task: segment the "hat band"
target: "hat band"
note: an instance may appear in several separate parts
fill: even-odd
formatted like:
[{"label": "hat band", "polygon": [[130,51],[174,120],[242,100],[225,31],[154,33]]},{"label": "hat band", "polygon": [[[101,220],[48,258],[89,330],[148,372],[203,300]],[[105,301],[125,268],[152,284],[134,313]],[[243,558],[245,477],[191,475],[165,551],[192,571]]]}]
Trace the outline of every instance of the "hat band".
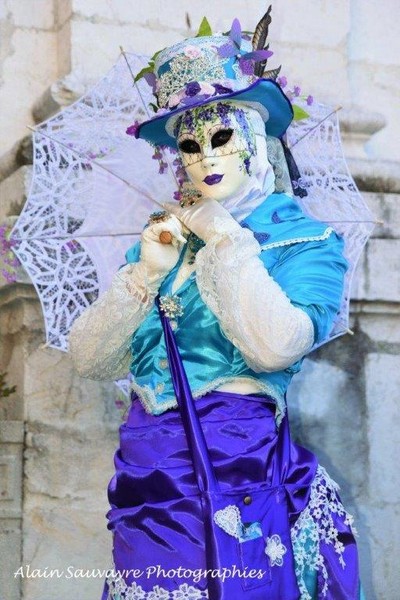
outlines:
[{"label": "hat band", "polygon": [[[181,104],[182,100],[196,96],[199,100],[204,96],[208,98],[217,93],[227,93],[247,88],[256,78],[252,72],[243,74],[235,57],[220,57],[215,50],[207,47],[198,56],[191,53],[198,48],[187,46],[184,52],[173,58],[162,66],[158,74],[158,81],[155,87],[160,108],[174,108]],[[223,87],[226,91],[218,91]]]}]

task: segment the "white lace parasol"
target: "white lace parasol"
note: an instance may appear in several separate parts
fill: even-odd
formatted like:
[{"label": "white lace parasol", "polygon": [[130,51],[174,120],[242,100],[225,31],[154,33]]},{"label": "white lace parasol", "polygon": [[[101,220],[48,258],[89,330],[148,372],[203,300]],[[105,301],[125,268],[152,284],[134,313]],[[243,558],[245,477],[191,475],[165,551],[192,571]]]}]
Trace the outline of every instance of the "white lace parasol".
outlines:
[{"label": "white lace parasol", "polygon": [[[38,293],[44,311],[47,345],[66,351],[68,347],[68,333],[75,318],[109,287],[112,276],[124,260],[125,251],[137,240],[150,213],[159,209],[160,203],[171,200],[177,187],[171,156],[161,158],[168,161],[169,167],[163,175],[158,172],[166,168],[151,157],[155,151],[145,142],[126,135],[126,128],[136,120],[140,122],[148,117],[145,108],[152,100],[151,91],[143,79],[134,87],[126,61],[135,74],[148,64],[148,57],[126,53],[99,83],[78,101],[36,128],[34,135],[34,154],[33,177],[29,198],[11,234],[15,244],[14,250],[30,277]],[[351,264],[342,310],[330,339],[347,331],[350,280],[358,257],[373,227],[373,218],[366,207],[347,168],[342,151],[336,113],[321,105],[313,105],[310,119],[294,123],[288,130],[288,140],[299,167],[308,196],[298,201],[307,213],[332,225],[346,240],[346,255]]]}]

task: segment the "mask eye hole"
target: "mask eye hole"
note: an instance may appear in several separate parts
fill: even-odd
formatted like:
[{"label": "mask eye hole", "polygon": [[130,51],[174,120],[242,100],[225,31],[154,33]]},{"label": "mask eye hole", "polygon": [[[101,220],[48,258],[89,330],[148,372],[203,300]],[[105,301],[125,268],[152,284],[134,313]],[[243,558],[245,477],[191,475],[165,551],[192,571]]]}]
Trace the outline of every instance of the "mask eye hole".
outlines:
[{"label": "mask eye hole", "polygon": [[179,148],[183,153],[194,154],[200,153],[201,151],[199,144],[194,140],[192,139],[184,139],[183,141],[179,142]]},{"label": "mask eye hole", "polygon": [[212,136],[211,143],[212,148],[216,148],[225,145],[231,138],[233,133],[233,129],[221,129],[218,131]]}]

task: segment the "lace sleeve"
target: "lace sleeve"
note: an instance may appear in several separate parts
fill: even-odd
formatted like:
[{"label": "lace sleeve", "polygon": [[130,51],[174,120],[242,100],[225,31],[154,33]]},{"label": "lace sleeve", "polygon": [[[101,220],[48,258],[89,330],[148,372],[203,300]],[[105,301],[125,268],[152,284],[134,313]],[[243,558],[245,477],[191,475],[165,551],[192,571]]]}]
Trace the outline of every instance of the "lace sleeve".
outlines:
[{"label": "lace sleeve", "polygon": [[149,283],[147,279],[146,267],[141,263],[126,264],[115,274],[110,288],[103,294],[77,318],[72,327],[69,338],[70,351],[75,368],[82,377],[101,380],[116,379],[126,376],[129,371],[131,359],[130,344],[131,336],[150,311],[157,293],[157,285]]},{"label": "lace sleeve", "polygon": [[241,228],[225,219],[220,219],[214,225],[216,233],[197,254],[196,263],[196,277],[201,297],[219,320],[222,329],[227,337],[241,352],[248,365],[256,372],[281,370],[291,365],[307,353],[313,345],[314,335],[314,328],[310,317],[300,308],[293,306],[285,293],[269,274],[259,257],[260,248],[251,231]]}]

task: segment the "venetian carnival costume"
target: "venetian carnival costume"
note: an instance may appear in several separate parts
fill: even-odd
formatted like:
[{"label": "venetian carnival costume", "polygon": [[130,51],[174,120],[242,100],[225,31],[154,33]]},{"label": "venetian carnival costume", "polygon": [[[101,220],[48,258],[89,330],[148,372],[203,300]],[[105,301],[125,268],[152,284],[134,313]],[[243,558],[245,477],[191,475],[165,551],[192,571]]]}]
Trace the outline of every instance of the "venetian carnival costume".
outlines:
[{"label": "venetian carnival costume", "polygon": [[[287,387],[308,352],[328,335],[340,303],[346,262],[341,238],[328,226],[305,215],[291,196],[283,150],[278,139],[292,120],[291,106],[276,82],[256,77],[249,67],[257,58],[246,40],[241,41],[239,55],[220,50],[228,43],[225,35],[191,38],[161,52],[156,59],[157,97],[164,111],[140,126],[136,135],[156,144],[177,147],[190,182],[179,205],[166,205],[166,213],[153,215],[143,232],[141,242],[126,251],[126,263],[115,275],[110,289],[77,319],[70,334],[70,351],[79,374],[94,379],[116,379],[132,371],[132,403],[126,422],[120,426],[120,446],[115,455],[116,473],[109,485],[108,527],[113,533],[114,567],[124,575],[107,578],[102,600],[203,598],[354,599],[361,598],[356,547],[350,520],[337,495],[337,487],[313,454],[290,441],[285,401]],[[194,512],[187,501],[197,494],[192,462],[175,391],[180,369],[185,371],[215,473],[224,492],[258,481],[274,482],[278,476],[288,505],[289,540],[278,535],[262,536],[257,523],[240,523],[240,513],[252,499],[247,494],[242,504],[214,514],[215,525],[238,540],[238,568],[252,568],[259,560],[268,565],[271,578],[257,592],[257,581],[239,580],[235,592],[227,596],[223,580],[214,585],[209,577],[193,576],[209,567],[201,514]],[[181,364],[172,361],[161,310],[168,316]],[[181,558],[190,577],[182,579],[176,559]],[[160,244],[160,233],[170,233],[173,244]],[[154,571],[153,556],[163,556],[163,563]],[[259,555],[254,555],[254,542],[261,543]],[[254,564],[245,565],[249,548]],[[242,538],[231,526],[242,525]]]}]

